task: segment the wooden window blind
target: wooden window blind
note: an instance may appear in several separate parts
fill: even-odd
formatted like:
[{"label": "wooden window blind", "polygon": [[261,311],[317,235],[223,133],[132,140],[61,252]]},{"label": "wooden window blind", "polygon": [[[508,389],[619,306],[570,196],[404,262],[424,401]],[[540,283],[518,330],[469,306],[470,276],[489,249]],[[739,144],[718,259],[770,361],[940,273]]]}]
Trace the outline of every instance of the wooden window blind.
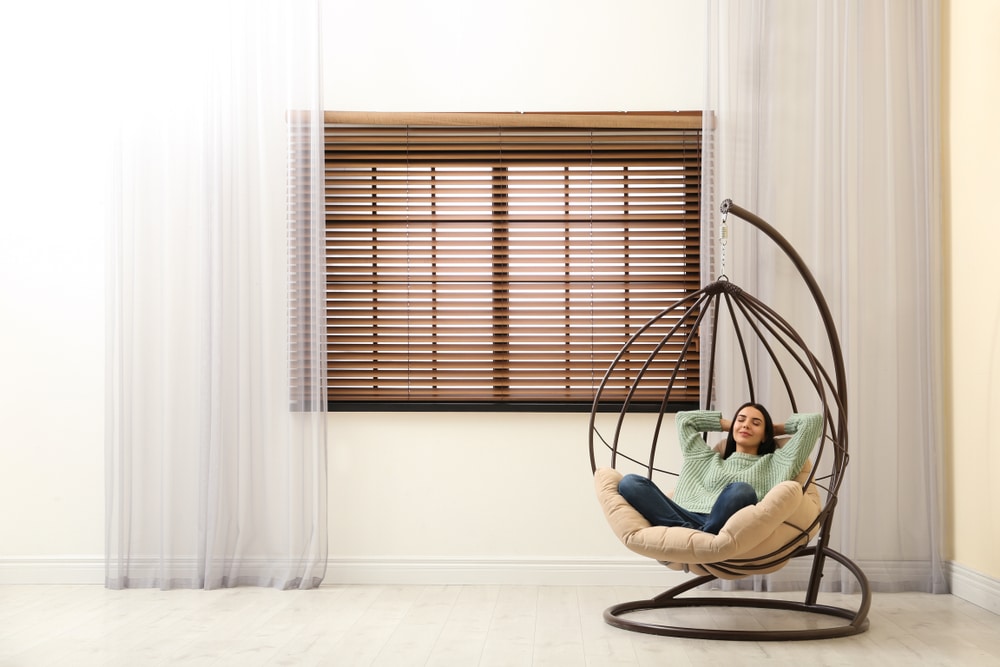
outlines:
[{"label": "wooden window blind", "polygon": [[[606,368],[633,332],[650,317],[700,287],[701,114],[529,114],[327,115],[325,126],[325,180],[327,380],[330,409],[448,407],[588,408]],[[698,359],[690,357],[673,396],[698,402]],[[644,362],[649,348],[630,350],[636,368]],[[671,365],[670,350],[664,350],[656,364]],[[651,394],[636,396],[637,401],[660,399]]]}]

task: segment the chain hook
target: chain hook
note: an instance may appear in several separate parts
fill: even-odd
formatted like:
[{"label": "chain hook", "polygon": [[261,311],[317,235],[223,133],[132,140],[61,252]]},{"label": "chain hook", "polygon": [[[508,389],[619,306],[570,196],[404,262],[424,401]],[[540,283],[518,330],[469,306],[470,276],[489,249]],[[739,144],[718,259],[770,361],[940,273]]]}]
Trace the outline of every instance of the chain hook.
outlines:
[{"label": "chain hook", "polygon": [[726,273],[726,252],[728,241],[728,208],[725,208],[720,226],[719,235],[721,251],[720,256],[720,271],[719,280],[728,280]]}]

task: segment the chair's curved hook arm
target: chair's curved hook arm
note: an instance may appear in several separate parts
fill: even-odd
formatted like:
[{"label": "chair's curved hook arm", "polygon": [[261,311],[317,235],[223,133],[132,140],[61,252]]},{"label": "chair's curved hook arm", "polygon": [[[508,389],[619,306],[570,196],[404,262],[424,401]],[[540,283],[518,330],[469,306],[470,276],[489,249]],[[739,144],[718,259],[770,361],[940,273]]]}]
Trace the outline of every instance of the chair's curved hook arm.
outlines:
[{"label": "chair's curved hook arm", "polygon": [[829,307],[814,277],[801,257],[789,242],[775,228],[758,216],[737,205],[730,199],[725,199],[720,207],[723,214],[731,213],[749,223],[767,235],[791,260],[807,285],[821,315],[831,347],[837,383],[837,391],[841,397],[846,397],[846,377],[840,341]]}]

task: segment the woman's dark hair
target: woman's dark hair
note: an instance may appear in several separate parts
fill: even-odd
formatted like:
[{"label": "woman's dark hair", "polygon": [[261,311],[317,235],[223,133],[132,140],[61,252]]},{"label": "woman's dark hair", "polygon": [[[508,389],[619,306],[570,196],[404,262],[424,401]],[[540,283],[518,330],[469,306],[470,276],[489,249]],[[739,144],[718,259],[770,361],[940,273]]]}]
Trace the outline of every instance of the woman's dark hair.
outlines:
[{"label": "woman's dark hair", "polygon": [[725,459],[736,451],[736,443],[733,435],[733,431],[736,425],[736,420],[740,412],[747,407],[751,407],[757,410],[763,415],[764,421],[764,436],[758,448],[757,455],[761,456],[772,453],[776,450],[777,446],[775,439],[773,420],[767,410],[760,404],[753,402],[747,402],[740,406],[734,414],[729,431],[724,452],[722,458]]}]

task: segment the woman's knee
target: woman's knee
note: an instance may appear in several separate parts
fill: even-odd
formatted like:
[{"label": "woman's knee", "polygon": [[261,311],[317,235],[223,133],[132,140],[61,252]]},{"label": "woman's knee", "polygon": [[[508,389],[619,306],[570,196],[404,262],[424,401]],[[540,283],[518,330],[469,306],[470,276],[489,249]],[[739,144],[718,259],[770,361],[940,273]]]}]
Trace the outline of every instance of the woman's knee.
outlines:
[{"label": "woman's knee", "polygon": [[619,494],[626,498],[635,497],[644,493],[649,488],[650,482],[648,479],[640,475],[631,473],[625,475],[620,481],[618,487]]},{"label": "woman's knee", "polygon": [[724,492],[731,503],[742,505],[751,505],[756,504],[759,500],[753,486],[745,482],[732,482],[725,488]]}]

